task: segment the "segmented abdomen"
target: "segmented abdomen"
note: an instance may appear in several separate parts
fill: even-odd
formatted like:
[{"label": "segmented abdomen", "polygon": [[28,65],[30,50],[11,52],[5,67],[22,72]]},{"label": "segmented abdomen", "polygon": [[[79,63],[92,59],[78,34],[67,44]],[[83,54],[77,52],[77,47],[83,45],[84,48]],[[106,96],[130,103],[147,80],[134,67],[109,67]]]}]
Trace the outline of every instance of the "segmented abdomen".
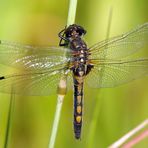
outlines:
[{"label": "segmented abdomen", "polygon": [[74,129],[75,137],[76,139],[80,139],[81,135],[82,119],[82,115],[83,99],[83,77],[74,77]]}]

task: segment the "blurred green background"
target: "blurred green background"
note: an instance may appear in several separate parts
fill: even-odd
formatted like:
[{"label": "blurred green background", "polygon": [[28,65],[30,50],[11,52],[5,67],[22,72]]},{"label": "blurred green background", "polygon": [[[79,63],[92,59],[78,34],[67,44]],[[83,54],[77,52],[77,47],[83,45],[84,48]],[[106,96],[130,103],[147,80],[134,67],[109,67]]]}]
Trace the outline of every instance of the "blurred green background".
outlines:
[{"label": "blurred green background", "polygon": [[[72,91],[68,93],[64,101],[55,147],[60,148],[105,148],[121,137],[144,120],[148,118],[148,77],[143,77],[143,78],[121,86],[116,88],[106,89],[97,89],[99,90],[88,89],[85,91],[84,114],[84,119],[82,138],[80,141],[75,140],[73,133],[73,127],[72,123],[73,117],[73,100]],[[19,42],[24,44],[39,45],[58,45],[59,39],[57,35],[60,30],[66,25],[69,0],[61,0],[57,1],[53,0],[0,0],[0,39]],[[107,28],[110,9],[112,7],[113,11],[112,20],[110,31],[110,37],[126,32],[139,25],[148,21],[148,1],[146,0],[78,0],[78,5],[76,19],[76,23],[82,25],[87,30],[87,34],[85,38],[89,46],[106,38]],[[56,95],[44,97],[15,97],[15,101],[13,107],[12,118],[8,144],[9,148],[47,148],[51,132],[54,116],[56,104]],[[0,93],[0,148],[3,148],[5,137],[8,113],[10,101],[10,95]],[[148,141],[144,140],[137,145],[136,148],[144,148],[148,147]]]}]

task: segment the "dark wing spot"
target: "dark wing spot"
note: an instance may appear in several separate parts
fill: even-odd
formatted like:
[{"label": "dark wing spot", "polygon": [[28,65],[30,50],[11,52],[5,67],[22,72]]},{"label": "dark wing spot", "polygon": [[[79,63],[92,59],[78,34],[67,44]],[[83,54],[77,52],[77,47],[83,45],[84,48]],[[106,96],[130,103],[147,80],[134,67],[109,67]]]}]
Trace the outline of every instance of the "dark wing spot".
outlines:
[{"label": "dark wing spot", "polygon": [[5,78],[3,75],[1,78],[0,76],[0,80],[6,79]]}]

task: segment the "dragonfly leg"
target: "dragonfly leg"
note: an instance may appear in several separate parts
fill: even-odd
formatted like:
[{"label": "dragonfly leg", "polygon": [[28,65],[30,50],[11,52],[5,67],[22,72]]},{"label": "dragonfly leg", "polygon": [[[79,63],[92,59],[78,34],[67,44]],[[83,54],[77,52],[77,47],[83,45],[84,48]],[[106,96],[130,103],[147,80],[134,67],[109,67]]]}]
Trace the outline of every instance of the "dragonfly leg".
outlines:
[{"label": "dragonfly leg", "polygon": [[[59,44],[59,46],[67,46],[68,44],[67,40],[68,42],[68,40],[65,36],[64,38],[66,27],[65,25],[65,28],[61,31],[60,31],[58,35],[59,37],[60,39],[61,37]],[[63,39],[65,41],[66,42],[62,43]]]}]

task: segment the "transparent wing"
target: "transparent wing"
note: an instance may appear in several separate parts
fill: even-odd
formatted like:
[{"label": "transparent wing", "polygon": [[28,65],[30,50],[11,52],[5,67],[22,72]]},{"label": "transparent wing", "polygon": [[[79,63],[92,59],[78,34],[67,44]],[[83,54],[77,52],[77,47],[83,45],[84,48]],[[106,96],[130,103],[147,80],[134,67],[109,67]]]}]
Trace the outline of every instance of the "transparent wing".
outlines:
[{"label": "transparent wing", "polygon": [[[64,72],[68,71],[68,66],[70,62],[70,55],[69,57],[70,50],[65,48],[57,47],[34,47],[26,45],[22,45],[17,43],[13,43],[6,41],[0,41],[0,64],[2,64],[8,66],[8,71],[1,72],[3,71],[3,69],[1,65],[0,78],[0,91],[3,92],[7,93],[11,93],[12,87],[13,89],[15,94],[28,95],[46,95],[55,94],[57,90],[58,82],[59,84],[60,79]],[[66,85],[70,86],[71,80],[70,78],[71,76],[70,72],[67,76],[68,81],[67,79],[68,84]],[[12,67],[19,71],[14,74],[10,70]],[[10,73],[10,75],[7,74]]]},{"label": "transparent wing", "polygon": [[6,41],[0,41],[0,64],[2,64],[20,69],[25,69],[36,71],[47,70],[50,68],[55,68],[55,69],[60,66],[63,67],[70,59],[68,56],[70,51],[69,49],[58,47],[34,47],[26,45],[22,45],[17,43],[13,43]]},{"label": "transparent wing", "polygon": [[96,44],[90,48],[90,54],[91,52],[90,59],[112,59],[112,60],[124,58],[130,55],[131,55],[136,52],[140,49],[146,45],[148,45],[148,23],[146,23],[129,32],[119,36],[106,40],[103,41]]},{"label": "transparent wing", "polygon": [[[39,72],[32,72],[26,71],[19,73],[11,75],[5,76],[0,77],[0,91],[6,93],[12,93],[12,87],[13,89],[13,93],[17,94],[26,95],[41,95],[45,96],[58,93],[57,92],[57,87],[60,81],[61,77],[64,73],[63,74],[63,69],[59,69],[55,70],[51,70]],[[71,77],[71,73],[68,73],[67,78],[68,86],[70,85],[71,81],[69,80]]]},{"label": "transparent wing", "polygon": [[129,61],[125,60],[94,60],[93,63],[95,63],[94,68],[86,77],[86,81],[89,86],[94,88],[107,87],[111,87],[118,86],[118,85],[126,83],[130,81],[138,78],[142,76],[148,75],[148,59],[136,59],[134,60]]}]

